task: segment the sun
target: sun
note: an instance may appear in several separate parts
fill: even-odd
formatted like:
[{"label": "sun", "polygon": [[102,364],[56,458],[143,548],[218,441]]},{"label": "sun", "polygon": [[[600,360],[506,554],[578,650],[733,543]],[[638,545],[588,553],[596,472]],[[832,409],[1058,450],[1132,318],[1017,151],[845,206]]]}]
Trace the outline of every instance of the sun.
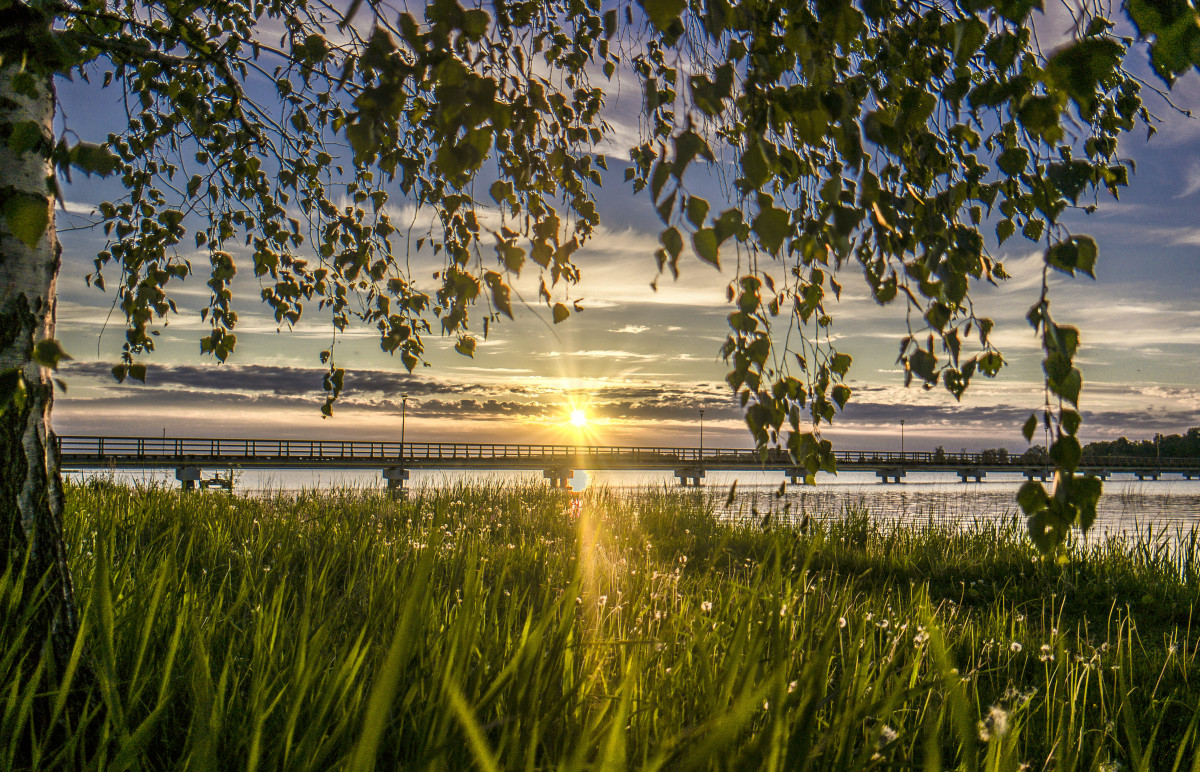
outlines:
[{"label": "sun", "polygon": [[571,410],[569,422],[577,429],[582,431],[588,427],[589,423],[589,418],[586,411],[582,409],[576,408]]}]

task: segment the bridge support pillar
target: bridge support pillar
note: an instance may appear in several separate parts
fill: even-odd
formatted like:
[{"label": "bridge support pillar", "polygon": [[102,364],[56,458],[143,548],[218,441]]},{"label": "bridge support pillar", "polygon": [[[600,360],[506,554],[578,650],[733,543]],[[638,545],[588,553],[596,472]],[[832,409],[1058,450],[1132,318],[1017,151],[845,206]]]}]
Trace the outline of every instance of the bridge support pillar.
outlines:
[{"label": "bridge support pillar", "polygon": [[893,482],[897,484],[901,483],[902,478],[906,476],[905,470],[898,468],[881,468],[875,470],[876,475],[882,483],[886,484]]},{"label": "bridge support pillar", "polygon": [[961,468],[956,470],[961,482],[966,483],[972,480],[976,482],[981,482],[986,475],[986,471],[975,468]]},{"label": "bridge support pillar", "polygon": [[1027,480],[1032,480],[1036,479],[1040,481],[1046,481],[1052,478],[1053,474],[1053,471],[1045,468],[1025,468],[1023,473]]},{"label": "bridge support pillar", "polygon": [[542,476],[548,480],[551,488],[565,488],[573,475],[574,470],[566,468],[545,469]]},{"label": "bridge support pillar", "polygon": [[176,479],[180,481],[182,490],[194,490],[197,482],[201,480],[202,470],[198,467],[192,466],[176,467]]},{"label": "bridge support pillar", "polygon": [[1087,473],[1098,478],[1102,480],[1107,480],[1111,476],[1112,472],[1108,470],[1094,470]]},{"label": "bridge support pillar", "polygon": [[803,484],[815,484],[815,475],[812,483],[808,482],[808,473],[807,469],[799,467],[788,468],[784,473],[792,485]]},{"label": "bridge support pillar", "polygon": [[1200,478],[1200,472],[1194,471],[1185,470],[1181,472],[1183,478],[1190,481],[1195,478]]},{"label": "bridge support pillar", "polygon": [[212,488],[217,488],[228,491],[232,494],[233,488],[233,476],[231,469],[228,477],[222,477],[215,475],[209,479],[200,478],[199,482],[199,486],[203,491]]},{"label": "bridge support pillar", "polygon": [[1156,481],[1160,479],[1161,472],[1158,470],[1135,470],[1135,473],[1140,482],[1148,479]]},{"label": "bridge support pillar", "polygon": [[389,467],[382,470],[382,474],[387,483],[388,490],[393,498],[398,498],[402,496],[404,492],[404,481],[409,480],[409,471],[401,467]]},{"label": "bridge support pillar", "polygon": [[701,480],[705,477],[705,469],[697,467],[676,469],[674,473],[678,480],[680,485],[686,487],[690,484],[696,487],[702,486]]}]

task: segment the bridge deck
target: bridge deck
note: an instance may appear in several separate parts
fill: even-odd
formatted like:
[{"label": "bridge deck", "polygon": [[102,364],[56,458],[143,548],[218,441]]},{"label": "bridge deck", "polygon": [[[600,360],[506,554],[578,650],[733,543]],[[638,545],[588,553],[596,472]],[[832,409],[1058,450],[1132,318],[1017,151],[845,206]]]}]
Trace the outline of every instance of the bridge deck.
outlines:
[{"label": "bridge deck", "polygon": [[[600,446],[328,440],[192,438],[84,436],[62,436],[58,438],[63,469],[203,467],[292,468],[525,469],[565,468],[602,470],[671,469],[698,467],[708,470],[794,470],[795,466],[784,452],[773,451],[764,456],[754,449],[730,448]],[[868,471],[1021,472],[1046,469],[1047,460],[1022,456],[997,457],[994,453],[950,453],[837,450],[834,455],[839,469]],[[1174,473],[1200,477],[1200,459],[1150,459],[1122,457],[1085,460],[1081,469],[1094,472]]]}]

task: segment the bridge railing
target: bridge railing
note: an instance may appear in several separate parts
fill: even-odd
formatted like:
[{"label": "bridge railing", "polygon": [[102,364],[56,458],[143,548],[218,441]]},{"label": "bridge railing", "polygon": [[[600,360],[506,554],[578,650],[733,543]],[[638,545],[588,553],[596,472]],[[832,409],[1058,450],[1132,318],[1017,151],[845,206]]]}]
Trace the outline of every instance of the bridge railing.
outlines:
[{"label": "bridge railing", "polygon": [[[460,460],[489,461],[543,460],[576,463],[606,460],[628,462],[752,465],[761,462],[774,466],[789,464],[786,452],[774,448],[763,457],[755,449],[737,448],[539,445],[529,444],[333,440],[139,437],[65,435],[58,437],[59,449],[65,460],[96,462],[117,461],[175,462],[318,461],[376,462],[383,464]],[[1003,457],[993,452],[965,453],[837,450],[834,454],[838,463],[849,465],[889,465],[909,467],[969,467],[976,466],[1024,468],[1047,465],[1048,459],[1011,454]],[[1126,468],[1174,469],[1197,468],[1200,461],[1189,459],[1150,459],[1135,457],[1084,458],[1084,467],[1117,469]]]}]

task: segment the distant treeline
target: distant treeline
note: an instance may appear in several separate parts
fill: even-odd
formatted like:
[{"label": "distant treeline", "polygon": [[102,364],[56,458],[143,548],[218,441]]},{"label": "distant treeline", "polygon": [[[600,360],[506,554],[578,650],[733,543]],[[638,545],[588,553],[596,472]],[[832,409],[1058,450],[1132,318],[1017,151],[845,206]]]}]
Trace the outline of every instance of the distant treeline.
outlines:
[{"label": "distant treeline", "polygon": [[1158,435],[1152,439],[1133,441],[1123,437],[1113,441],[1089,443],[1083,447],[1083,457],[1098,458],[1119,456],[1153,458],[1193,458],[1200,457],[1200,428],[1191,428],[1183,435]]},{"label": "distant treeline", "polygon": [[[1200,458],[1200,428],[1191,428],[1183,435],[1158,435],[1152,439],[1133,441],[1123,437],[1113,441],[1088,443],[1082,447],[1083,459],[1094,459],[1114,457],[1165,458]],[[1035,445],[1020,454],[1012,454],[1005,448],[984,449],[979,456],[982,463],[1002,464],[1018,460],[1022,463],[1040,464],[1047,463],[1049,458],[1046,448],[1041,445]],[[939,463],[953,463],[959,455],[938,446],[934,453],[934,462]]]}]

